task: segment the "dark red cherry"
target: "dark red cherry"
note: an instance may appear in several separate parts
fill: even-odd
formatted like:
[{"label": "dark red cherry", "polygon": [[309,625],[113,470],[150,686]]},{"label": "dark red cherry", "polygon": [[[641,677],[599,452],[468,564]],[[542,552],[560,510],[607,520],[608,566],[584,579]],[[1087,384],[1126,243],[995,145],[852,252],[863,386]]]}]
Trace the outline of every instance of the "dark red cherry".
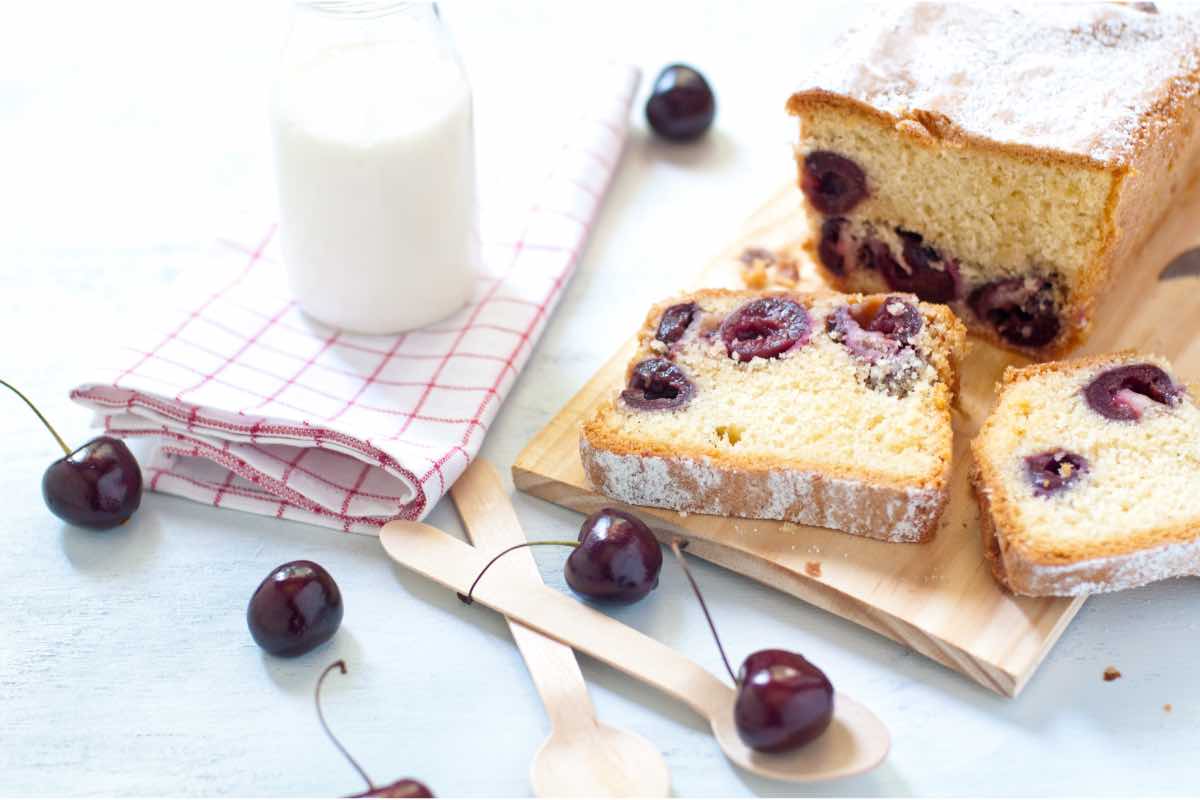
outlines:
[{"label": "dark red cherry", "polygon": [[750,301],[732,312],[721,325],[720,334],[729,355],[743,363],[754,358],[772,358],[795,346],[806,344],[810,336],[811,324],[808,314],[804,307],[789,298],[774,296]]},{"label": "dark red cherry", "polygon": [[735,676],[703,597],[683,555],[684,541],[675,536],[671,543],[672,550],[699,603],[725,667],[737,688],[733,714],[739,736],[748,747],[763,752],[781,752],[804,745],[821,735],[831,722],[833,713],[834,689],[823,672],[800,655],[780,649],[761,650],[750,655]]},{"label": "dark red cherry", "polygon": [[620,395],[622,401],[632,408],[647,411],[674,410],[684,407],[694,394],[695,387],[681,368],[669,360],[662,358],[645,359],[636,365],[630,377],[628,386]]},{"label": "dark red cherry", "polygon": [[124,441],[108,436],[96,437],[75,450],[71,449],[34,404],[20,391],[4,380],[0,380],[0,385],[15,393],[34,413],[62,449],[64,456],[51,464],[43,473],[42,486],[44,502],[54,514],[68,523],[96,530],[110,529],[126,522],[139,507],[143,489],[143,478],[137,461]]},{"label": "dark red cherry", "polygon": [[1025,458],[1026,473],[1036,496],[1049,496],[1067,487],[1088,471],[1088,462],[1083,456],[1069,451],[1061,450],[1052,450],[1029,456]]},{"label": "dark red cherry", "polygon": [[123,441],[106,435],[94,439],[49,466],[43,476],[42,487],[44,500],[54,514],[68,523],[97,530],[110,529],[125,523],[140,506],[143,488],[143,478],[136,459]]},{"label": "dark red cherry", "polygon": [[848,306],[840,306],[826,318],[826,330],[832,339],[840,343],[855,356],[869,363],[873,364],[885,358],[895,355],[901,348],[900,341],[881,332],[864,329],[858,321]]},{"label": "dark red cherry", "polygon": [[947,303],[957,298],[959,291],[958,269],[955,261],[942,258],[938,251],[922,244],[922,238],[919,234],[897,230],[903,242],[902,265],[892,257],[889,249],[886,258],[876,258],[886,282],[891,289],[914,294],[919,298],[928,302]]},{"label": "dark red cherry", "polygon": [[1059,334],[1060,322],[1056,309],[1052,284],[1047,280],[1032,278],[1012,278],[990,283],[975,289],[968,298],[968,303],[977,316],[991,325],[1002,339],[1011,344],[1024,347],[1041,347],[1053,341]]},{"label": "dark red cherry", "polygon": [[818,255],[823,265],[832,273],[840,276],[845,274],[845,262],[844,251],[845,245],[842,241],[843,229],[847,223],[846,218],[836,217],[826,219],[822,224],[821,237],[818,247]]},{"label": "dark red cherry", "polygon": [[350,754],[333,733],[325,720],[321,706],[320,695],[321,688],[327,676],[336,668],[343,674],[348,673],[344,660],[338,660],[326,668],[319,678],[314,691],[314,703],[322,729],[330,740],[362,778],[369,788],[365,791],[349,797],[421,798],[433,798],[433,793],[422,783],[413,779],[401,779],[381,787],[375,785],[365,771]]},{"label": "dark red cherry", "polygon": [[663,560],[660,546],[647,525],[634,515],[617,509],[604,508],[587,517],[581,528],[577,546],[566,560],[565,575],[567,583],[575,592],[595,600],[624,604],[636,602],[646,596],[657,586]]},{"label": "dark red cherry", "polygon": [[663,69],[656,78],[645,108],[647,121],[655,133],[670,141],[686,141],[698,138],[708,130],[714,120],[716,108],[714,93],[705,78],[698,70],[683,64],[672,64]]},{"label": "dark red cherry", "polygon": [[916,306],[903,298],[896,296],[888,296],[880,305],[873,316],[865,326],[867,330],[879,332],[904,344],[912,343],[923,327],[923,318]]},{"label": "dark red cherry", "polygon": [[1142,363],[1113,368],[1100,374],[1085,387],[1084,392],[1087,403],[1095,411],[1108,419],[1135,421],[1140,419],[1143,412],[1155,403],[1170,406],[1178,405],[1184,390],[1175,383],[1167,373],[1153,364]]},{"label": "dark red cherry", "polygon": [[271,655],[290,657],[305,654],[330,639],[340,626],[344,613],[342,598],[337,584],[324,568],[312,561],[300,560],[286,563],[274,569],[260,584],[252,596],[247,611],[247,624],[256,643]]},{"label": "dark red cherry", "polygon": [[848,213],[867,196],[867,181],[862,169],[852,160],[830,151],[814,151],[806,156],[802,171],[801,188],[808,200],[817,211],[829,215],[840,215]]},{"label": "dark red cherry", "polygon": [[671,306],[665,310],[660,320],[655,338],[667,344],[674,343],[682,337],[694,318],[698,307],[695,303],[685,303]]},{"label": "dark red cherry", "polygon": [[857,265],[862,269],[871,270],[875,270],[879,267],[876,262],[876,251],[884,251],[890,259],[890,251],[885,244],[872,237],[868,237],[859,247],[857,251],[856,258]]},{"label": "dark red cherry", "polygon": [[748,747],[758,751],[772,753],[785,751],[807,744],[822,734],[832,722],[834,706],[834,689],[826,675],[801,655],[786,650],[768,649],[753,653],[744,661],[739,672],[734,714],[739,736]]},{"label": "dark red cherry", "polygon": [[352,795],[348,797],[415,798],[434,798],[431,790],[422,783],[412,779],[402,779],[386,786],[373,788],[359,794]]}]

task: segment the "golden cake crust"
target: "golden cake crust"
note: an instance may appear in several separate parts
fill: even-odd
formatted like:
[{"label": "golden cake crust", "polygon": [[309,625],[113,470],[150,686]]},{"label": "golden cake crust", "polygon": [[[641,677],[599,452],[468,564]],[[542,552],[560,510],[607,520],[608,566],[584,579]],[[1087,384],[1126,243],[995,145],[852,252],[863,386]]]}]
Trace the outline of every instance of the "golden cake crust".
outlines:
[{"label": "golden cake crust", "polygon": [[[999,469],[984,453],[992,429],[1007,422],[993,411],[973,441],[970,478],[979,508],[983,551],[997,581],[1016,593],[1035,596],[1076,595],[1124,589],[1172,576],[1200,574],[1200,518],[1189,524],[1164,525],[1130,532],[1118,541],[1106,540],[1094,543],[1074,543],[1068,548],[1026,534],[1016,512],[1016,501],[1005,493]],[[997,389],[996,408],[1000,407],[1005,395],[1020,383],[1053,373],[1067,374],[1147,360],[1146,356],[1128,350],[1116,353],[1066,361],[1007,368]]]},{"label": "golden cake crust", "polygon": [[[816,74],[816,84],[791,94],[786,109],[802,120],[819,113],[867,124],[910,147],[975,154],[981,158],[1008,159],[1052,172],[1071,170],[1093,175],[1108,186],[1105,202],[1089,227],[1093,243],[1080,252],[1090,253],[1080,269],[1073,268],[1060,314],[1063,329],[1055,339],[1042,347],[1021,347],[1005,341],[989,325],[967,318],[972,331],[997,345],[1041,360],[1066,354],[1086,339],[1098,299],[1117,274],[1136,258],[1137,251],[1179,194],[1200,175],[1200,15],[1193,9],[1161,15],[1100,4],[1069,7],[1006,8],[921,3],[902,13],[874,39],[862,33],[832,67]],[[817,253],[822,217],[805,201],[810,219],[810,237],[804,248],[829,284],[842,291],[870,288],[869,276],[832,274]],[[1043,80],[1028,83],[1019,106],[1008,86],[1045,68]],[[983,35],[1012,39],[1011,46],[977,47]],[[1042,51],[1057,49],[1072,56],[1042,65]],[[939,69],[940,60],[967,63],[960,69]]]},{"label": "golden cake crust", "polygon": [[[878,539],[909,542],[924,541],[933,535],[946,502],[952,450],[949,410],[957,384],[957,368],[965,349],[965,329],[947,307],[918,303],[928,337],[925,349],[939,379],[934,392],[935,413],[945,414],[945,435],[936,450],[937,466],[918,478],[902,480],[854,468],[811,464],[795,458],[780,459],[711,448],[685,446],[673,441],[631,438],[611,429],[605,422],[616,406],[613,399],[602,402],[581,428],[580,457],[590,483],[606,495],[633,505],[650,505],[697,513],[780,520],[832,528]],[[638,334],[639,346],[627,369],[626,378],[641,359],[653,355],[657,323],[669,306],[691,300],[725,299],[743,301],[772,296],[788,296],[806,304],[832,298],[851,304],[883,300],[887,295],[738,291],[710,289],[663,301],[650,309]]]}]

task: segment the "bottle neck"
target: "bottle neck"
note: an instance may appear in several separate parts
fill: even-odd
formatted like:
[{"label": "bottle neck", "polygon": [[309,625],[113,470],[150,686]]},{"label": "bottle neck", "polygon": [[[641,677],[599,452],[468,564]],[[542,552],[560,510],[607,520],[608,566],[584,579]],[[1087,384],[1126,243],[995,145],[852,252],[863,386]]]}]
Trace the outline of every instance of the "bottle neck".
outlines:
[{"label": "bottle neck", "polygon": [[404,13],[416,16],[428,15],[435,19],[441,18],[436,3],[429,0],[415,2],[411,0],[294,0],[296,10],[316,14],[329,19],[360,20],[378,19]]},{"label": "bottle neck", "polygon": [[457,54],[438,13],[436,3],[393,0],[295,0],[291,30],[284,56],[284,65],[303,63],[316,54],[340,46],[387,43],[405,46],[414,52],[441,53],[457,64]]}]

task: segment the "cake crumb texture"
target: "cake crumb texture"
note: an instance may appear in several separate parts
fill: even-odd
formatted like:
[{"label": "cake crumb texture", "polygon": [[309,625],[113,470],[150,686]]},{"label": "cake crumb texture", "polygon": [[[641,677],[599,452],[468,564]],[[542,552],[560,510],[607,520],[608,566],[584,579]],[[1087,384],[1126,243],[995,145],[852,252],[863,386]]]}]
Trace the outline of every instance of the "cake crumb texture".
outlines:
[{"label": "cake crumb texture", "polygon": [[[705,290],[658,303],[648,314],[626,379],[647,359],[668,359],[695,387],[683,408],[647,411],[629,405],[622,394],[600,405],[583,427],[580,443],[584,471],[600,492],[624,502],[707,514],[783,520],[823,526],[894,541],[920,541],[932,535],[945,502],[952,446],[950,411],[959,361],[965,348],[965,330],[947,308],[919,303],[911,296],[817,295]],[[730,355],[721,334],[722,324],[740,309],[761,299],[782,298],[804,306],[809,326],[805,341],[774,357],[743,361]],[[920,317],[920,332],[890,357],[874,362],[856,355],[832,321],[837,314],[903,314],[907,308]],[[658,325],[670,308],[691,304],[696,308],[684,335],[669,344],[657,338]],[[866,349],[883,336],[853,328],[854,345]]]},{"label": "cake crumb texture", "polygon": [[[985,552],[999,581],[1023,594],[1077,595],[1126,588],[1173,576],[1200,574],[1200,449],[1200,409],[1185,390],[1173,406],[1145,400],[1140,420],[1108,420],[1090,406],[1083,391],[1097,376],[1113,368],[1138,364],[1154,364],[1180,383],[1165,358],[1125,353],[1006,370],[995,407],[971,445],[974,458],[972,480],[980,506]],[[1086,467],[1059,470],[1071,485],[1047,494],[1030,477],[1026,458],[1044,453],[1073,453],[1085,459]]]}]

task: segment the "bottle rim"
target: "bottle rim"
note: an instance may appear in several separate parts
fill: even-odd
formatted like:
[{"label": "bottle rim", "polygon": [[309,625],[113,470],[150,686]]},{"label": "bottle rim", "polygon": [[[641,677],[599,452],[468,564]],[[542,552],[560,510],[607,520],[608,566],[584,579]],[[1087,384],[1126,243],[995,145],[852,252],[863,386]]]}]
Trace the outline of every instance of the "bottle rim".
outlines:
[{"label": "bottle rim", "polygon": [[403,11],[431,7],[435,16],[441,16],[434,0],[294,0],[295,6],[299,9],[347,19],[369,19],[387,16]]}]

